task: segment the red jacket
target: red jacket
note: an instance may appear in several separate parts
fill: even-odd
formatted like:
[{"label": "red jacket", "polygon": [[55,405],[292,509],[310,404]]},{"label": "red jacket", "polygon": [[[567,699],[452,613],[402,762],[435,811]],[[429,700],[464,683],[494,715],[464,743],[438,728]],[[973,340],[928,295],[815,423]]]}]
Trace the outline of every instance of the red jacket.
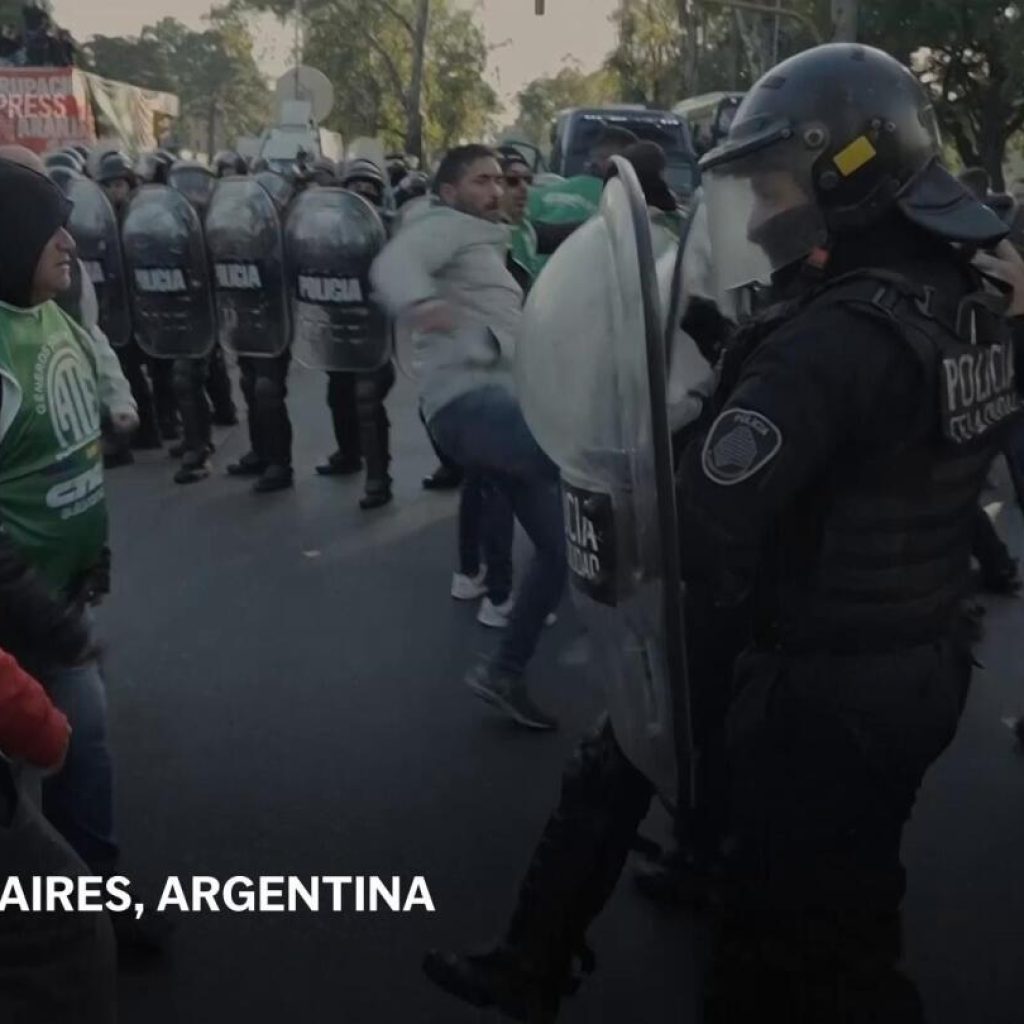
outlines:
[{"label": "red jacket", "polygon": [[60,763],[66,750],[70,734],[66,717],[54,706],[38,681],[28,674],[11,655],[0,649],[0,749],[11,759],[26,761],[39,768],[51,768]]}]

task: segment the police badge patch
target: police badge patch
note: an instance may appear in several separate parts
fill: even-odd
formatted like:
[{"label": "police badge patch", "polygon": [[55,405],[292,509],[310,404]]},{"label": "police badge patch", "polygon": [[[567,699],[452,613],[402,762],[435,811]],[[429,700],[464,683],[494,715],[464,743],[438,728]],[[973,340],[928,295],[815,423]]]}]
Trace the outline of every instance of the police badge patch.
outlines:
[{"label": "police badge patch", "polygon": [[766,417],[758,412],[741,409],[730,409],[720,415],[711,428],[703,447],[702,462],[705,475],[714,482],[723,486],[739,484],[753,476],[772,460],[781,448],[782,438],[780,429]]}]

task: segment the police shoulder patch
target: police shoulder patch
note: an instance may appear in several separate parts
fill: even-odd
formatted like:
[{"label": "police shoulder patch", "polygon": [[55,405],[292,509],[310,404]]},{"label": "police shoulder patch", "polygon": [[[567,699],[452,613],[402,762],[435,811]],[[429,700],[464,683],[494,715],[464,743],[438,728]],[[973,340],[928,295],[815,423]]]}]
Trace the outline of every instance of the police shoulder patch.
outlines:
[{"label": "police shoulder patch", "polygon": [[718,485],[727,486],[739,484],[755,475],[775,457],[782,445],[782,434],[778,427],[764,415],[756,411],[734,408],[722,413],[714,423],[703,446],[702,463],[705,475]]}]

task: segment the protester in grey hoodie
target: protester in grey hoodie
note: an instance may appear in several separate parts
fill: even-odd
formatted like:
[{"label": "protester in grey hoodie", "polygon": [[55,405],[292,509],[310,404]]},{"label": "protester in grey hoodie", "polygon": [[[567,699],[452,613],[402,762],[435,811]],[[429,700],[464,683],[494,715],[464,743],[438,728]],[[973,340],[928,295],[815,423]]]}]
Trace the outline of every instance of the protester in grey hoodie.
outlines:
[{"label": "protester in grey hoodie", "polygon": [[515,397],[512,367],[521,320],[522,291],[507,268],[508,228],[501,223],[502,169],[494,151],[482,146],[461,146],[447,153],[435,177],[435,200],[410,214],[401,229],[376,260],[371,276],[378,298],[396,317],[409,319],[416,334],[414,360],[424,415],[432,437],[446,454],[467,471],[488,474],[503,491],[536,550],[496,657],[471,669],[465,681],[476,694],[528,728],[553,728],[557,723],[531,703],[522,677],[547,617],[558,604],[565,585],[566,569],[558,470],[534,441]]}]

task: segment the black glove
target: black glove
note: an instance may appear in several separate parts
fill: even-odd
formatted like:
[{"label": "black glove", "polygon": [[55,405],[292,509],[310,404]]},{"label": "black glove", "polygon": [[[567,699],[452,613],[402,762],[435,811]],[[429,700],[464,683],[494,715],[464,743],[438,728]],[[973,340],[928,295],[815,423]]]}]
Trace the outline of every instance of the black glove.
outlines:
[{"label": "black glove", "polygon": [[714,302],[705,298],[695,297],[689,302],[680,325],[683,331],[694,340],[701,354],[712,367],[718,363],[722,351],[733,332],[733,324],[724,316]]}]

